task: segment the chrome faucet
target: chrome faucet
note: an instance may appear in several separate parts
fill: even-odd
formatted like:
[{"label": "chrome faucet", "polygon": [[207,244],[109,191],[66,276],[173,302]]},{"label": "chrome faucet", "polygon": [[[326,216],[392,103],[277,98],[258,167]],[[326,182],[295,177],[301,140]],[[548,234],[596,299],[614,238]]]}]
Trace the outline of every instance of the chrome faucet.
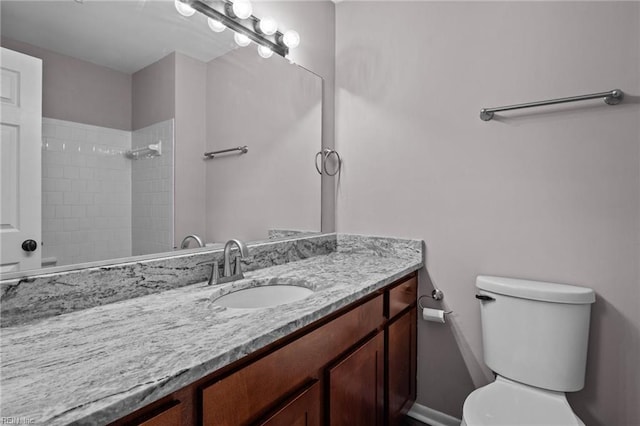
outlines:
[{"label": "chrome faucet", "polygon": [[189,247],[190,240],[192,239],[196,241],[198,245],[198,247],[204,247],[205,245],[201,238],[194,234],[192,234],[187,236],[183,239],[180,247],[181,249],[185,249]]},{"label": "chrome faucet", "polygon": [[[219,276],[218,262],[216,259],[212,262],[202,262],[197,264],[200,265],[206,264],[212,267],[208,282],[208,285],[212,285],[225,283],[238,280],[244,278],[241,266],[241,259],[247,257],[249,253],[248,247],[241,240],[233,239],[226,242],[224,249],[224,267],[222,276]],[[231,253],[231,249],[234,244],[239,248],[239,252],[235,259],[235,265],[233,273],[231,271],[231,263],[230,259]]]},{"label": "chrome faucet", "polygon": [[[249,253],[248,248],[244,242],[236,239],[231,239],[224,245],[224,261],[223,274],[219,281],[220,282],[226,282],[233,281],[244,278],[241,267],[241,259],[247,257]],[[239,253],[235,260],[235,265],[233,275],[231,271],[231,264],[230,259],[231,249],[234,244],[239,248]]]}]

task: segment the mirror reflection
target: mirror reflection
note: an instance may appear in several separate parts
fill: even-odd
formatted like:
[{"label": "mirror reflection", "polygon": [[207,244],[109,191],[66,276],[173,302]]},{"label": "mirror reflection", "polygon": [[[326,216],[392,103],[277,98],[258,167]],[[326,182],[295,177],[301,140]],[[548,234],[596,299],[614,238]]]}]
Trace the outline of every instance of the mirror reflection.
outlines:
[{"label": "mirror reflection", "polygon": [[[187,19],[176,12],[172,2],[48,1],[1,1],[1,47],[42,59],[42,149],[39,167],[42,172],[41,193],[41,234],[28,237],[40,242],[38,265],[2,265],[2,272],[67,265],[173,251],[189,235],[196,235],[205,244],[223,243],[232,237],[251,242],[299,231],[320,232],[320,179],[313,165],[314,154],[321,148],[321,78],[277,55],[266,59],[259,56],[255,43],[241,49],[234,44],[232,32],[214,33],[208,28],[206,18],[197,14]],[[248,152],[234,151],[208,158],[203,153],[245,146]],[[184,242],[191,248],[198,246],[196,237]]]}]

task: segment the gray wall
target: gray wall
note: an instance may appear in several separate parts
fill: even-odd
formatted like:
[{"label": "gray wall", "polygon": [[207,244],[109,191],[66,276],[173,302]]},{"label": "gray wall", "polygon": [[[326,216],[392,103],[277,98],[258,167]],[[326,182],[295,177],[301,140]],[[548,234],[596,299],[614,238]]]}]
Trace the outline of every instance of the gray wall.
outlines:
[{"label": "gray wall", "polygon": [[224,242],[233,237],[248,241],[268,239],[268,229],[286,229],[320,231],[320,178],[313,165],[315,154],[320,150],[322,81],[319,77],[279,56],[266,59],[260,57],[254,46],[235,50],[213,60],[207,64],[207,122],[206,152],[247,145],[249,152],[245,155],[230,155],[206,161],[206,242]]},{"label": "gray wall", "polygon": [[[421,277],[421,294],[428,292],[431,282],[446,293],[444,307],[455,310],[447,325],[419,322],[419,354],[418,403],[460,417],[465,395],[492,379],[483,365],[478,303],[474,299],[474,280],[481,273],[562,282],[593,287],[598,295],[593,310],[585,390],[568,396],[575,411],[590,426],[637,424],[640,414],[640,370],[637,365],[640,354],[640,156],[639,152],[640,126],[640,2],[346,2],[336,5],[336,146],[345,159],[338,194],[337,227],[340,232],[372,233],[425,239],[427,248],[427,267]],[[611,107],[600,101],[506,113],[488,123],[479,120],[479,108],[608,90],[619,87],[628,94],[625,103]]]},{"label": "gray wall", "polygon": [[176,79],[176,54],[172,53],[134,73],[132,77],[132,129],[136,130],[164,121],[174,118],[176,97],[175,93]]},{"label": "gray wall", "polygon": [[[281,26],[280,30],[294,29],[300,33],[301,43],[299,47],[291,50],[289,57],[298,64],[317,74],[323,78],[322,131],[322,141],[323,147],[334,148],[334,143],[335,65],[335,4],[331,1],[300,0],[302,1],[264,1],[254,2],[254,16],[272,16]],[[331,232],[335,231],[335,188],[336,178],[322,177],[322,231]]]},{"label": "gray wall", "polygon": [[[175,88],[176,180],[175,240],[177,245],[184,236],[194,232],[204,236],[206,227],[204,187],[206,162],[201,160],[206,148],[206,128],[205,124],[206,98],[206,65],[180,54],[176,54]],[[266,1],[254,3],[254,15],[259,16],[271,16],[282,25],[289,25],[280,29],[294,28],[299,32],[302,40],[300,47],[291,51],[290,58],[296,63],[323,77],[322,132],[322,146],[334,147],[334,139],[335,11],[335,5],[328,1],[303,1],[299,2],[283,1]],[[322,229],[327,232],[333,231],[335,226],[334,184],[335,180],[325,178],[322,182]],[[256,54],[254,45],[247,48]],[[295,210],[296,202],[288,207]],[[134,120],[134,126],[138,123]]]},{"label": "gray wall", "polygon": [[205,163],[202,156],[205,151],[206,135],[206,64],[181,54],[175,54],[175,61],[175,177],[175,242],[178,246],[184,237],[194,233],[204,238],[206,229]]},{"label": "gray wall", "polygon": [[132,79],[131,75],[24,43],[5,38],[1,38],[1,46],[43,59],[43,116],[45,117],[122,130],[131,130],[132,101],[131,96]]}]

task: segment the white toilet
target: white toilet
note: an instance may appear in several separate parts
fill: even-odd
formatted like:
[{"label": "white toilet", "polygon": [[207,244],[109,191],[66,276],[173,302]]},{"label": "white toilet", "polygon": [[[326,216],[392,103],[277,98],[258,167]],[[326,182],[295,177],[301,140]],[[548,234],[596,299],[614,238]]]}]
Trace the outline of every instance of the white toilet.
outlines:
[{"label": "white toilet", "polygon": [[497,376],[494,382],[472,392],[464,402],[462,426],[567,426],[571,425],[584,426],[583,422],[574,414],[564,393],[583,389],[585,372],[591,304],[595,302],[595,294],[592,289],[569,285],[478,275],[476,285],[479,291],[476,296],[481,302],[481,316],[485,363]]}]

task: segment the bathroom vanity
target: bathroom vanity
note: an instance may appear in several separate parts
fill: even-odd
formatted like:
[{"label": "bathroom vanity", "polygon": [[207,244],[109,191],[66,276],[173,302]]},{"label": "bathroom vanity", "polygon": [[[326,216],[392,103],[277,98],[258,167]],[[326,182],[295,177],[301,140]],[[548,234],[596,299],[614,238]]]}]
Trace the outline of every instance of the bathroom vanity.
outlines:
[{"label": "bathroom vanity", "polygon": [[142,424],[147,425],[238,425],[242,424],[281,425],[316,425],[325,424],[340,425],[367,425],[400,424],[401,417],[415,400],[416,338],[416,297],[417,279],[414,273],[315,322],[124,418],[117,421],[112,425]]},{"label": "bathroom vanity", "polygon": [[[423,266],[422,241],[331,234],[248,246],[254,257],[247,263],[245,280],[208,287],[204,276],[191,276],[198,282],[143,295],[3,327],[2,357],[3,415],[35,419],[33,424],[158,425],[227,425],[250,424],[281,425],[357,424],[368,425],[396,424],[415,398],[417,270]],[[284,281],[300,284],[314,291],[310,296],[292,303],[257,309],[236,309],[217,306],[214,299],[242,288]],[[148,278],[139,282],[148,288],[154,271],[194,272],[184,264],[198,264],[218,253],[197,251],[177,263],[177,259],[162,260],[162,269],[156,263],[121,265],[108,271],[102,267],[98,274],[115,273],[110,285],[116,285],[134,269],[146,271]],[[6,304],[22,292],[30,295],[39,278],[3,284],[3,300]],[[54,282],[72,282],[74,277],[57,277]]]}]

